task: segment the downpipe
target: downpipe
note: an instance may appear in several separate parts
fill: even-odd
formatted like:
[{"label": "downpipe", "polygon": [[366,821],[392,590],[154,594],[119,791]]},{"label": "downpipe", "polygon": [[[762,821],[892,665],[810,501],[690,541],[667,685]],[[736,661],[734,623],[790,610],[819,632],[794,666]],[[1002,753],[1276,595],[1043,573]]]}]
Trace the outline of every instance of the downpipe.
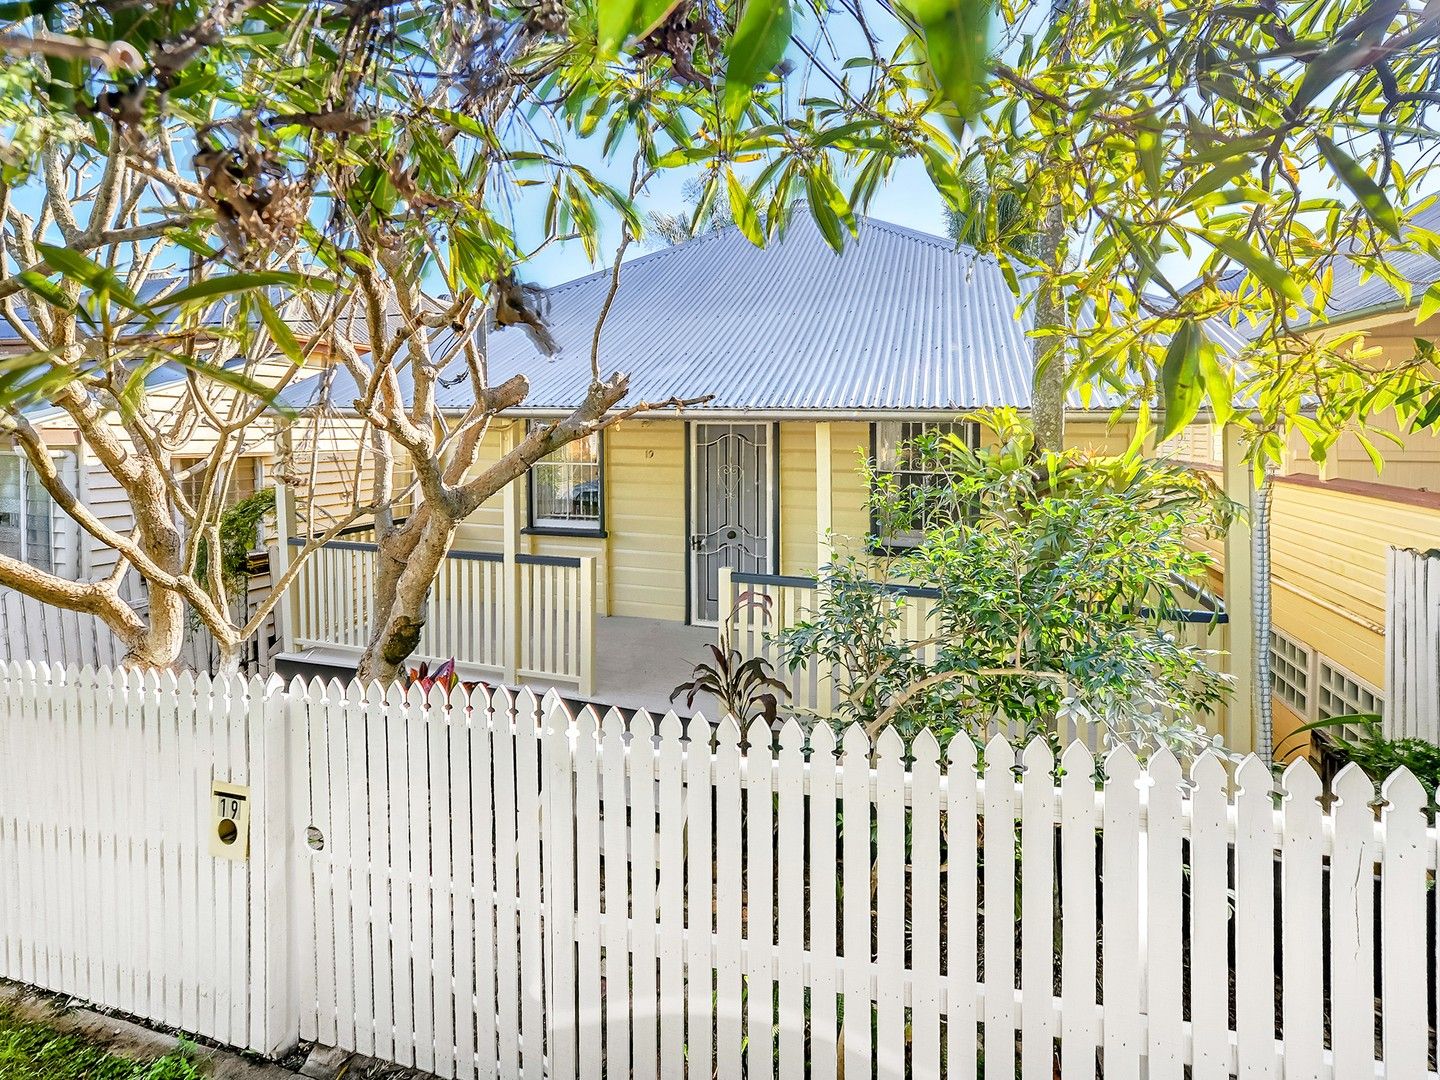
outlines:
[{"label": "downpipe", "polygon": [[1271,668],[1271,567],[1270,532],[1274,468],[1266,465],[1259,485],[1252,485],[1250,497],[1253,616],[1252,633],[1254,680],[1250,689],[1252,711],[1256,728],[1256,742],[1255,751],[1268,766],[1273,764],[1274,747]]}]

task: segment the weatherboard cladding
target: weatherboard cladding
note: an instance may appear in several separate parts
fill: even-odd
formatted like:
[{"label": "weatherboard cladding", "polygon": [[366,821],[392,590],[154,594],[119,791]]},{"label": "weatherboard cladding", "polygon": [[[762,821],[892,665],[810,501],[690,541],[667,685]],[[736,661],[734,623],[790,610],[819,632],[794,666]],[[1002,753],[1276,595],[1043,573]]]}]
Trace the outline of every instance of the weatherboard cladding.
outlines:
[{"label": "weatherboard cladding", "polygon": [[[1014,297],[995,261],[950,241],[864,217],[840,256],[829,247],[808,215],[797,213],[782,237],[759,249],[730,227],[627,262],[599,341],[601,373],[628,372],[632,383],[625,404],[712,396],[696,412],[956,411],[993,405],[1029,406],[1032,347]],[[531,382],[525,410],[566,409],[581,401],[591,381],[591,338],[611,280],[608,269],[549,289],[548,325],[563,350],[553,359],[539,353],[522,327],[491,331],[488,338],[490,380],[496,384],[519,372]],[[442,408],[462,409],[471,402],[471,389],[457,360],[436,397]],[[355,397],[347,376],[336,371],[329,402],[343,410]],[[312,379],[284,395],[291,405],[313,404],[318,384]],[[1112,402],[1096,393],[1088,403],[1074,390],[1071,407],[1108,408]]]}]

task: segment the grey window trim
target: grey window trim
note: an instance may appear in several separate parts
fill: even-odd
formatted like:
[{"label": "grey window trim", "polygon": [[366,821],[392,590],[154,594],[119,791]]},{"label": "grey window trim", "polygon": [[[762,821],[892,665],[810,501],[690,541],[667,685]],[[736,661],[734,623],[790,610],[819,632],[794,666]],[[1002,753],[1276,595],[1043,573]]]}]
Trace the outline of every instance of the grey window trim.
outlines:
[{"label": "grey window trim", "polygon": [[[606,453],[604,431],[598,431],[593,434],[596,440],[597,498],[597,512],[595,520],[569,526],[557,524],[543,519],[537,523],[535,511],[535,485],[532,481],[532,470],[544,460],[538,461],[526,471],[526,524],[521,531],[525,535],[604,538],[608,535],[606,528]],[[527,429],[538,421],[528,421]]]}]

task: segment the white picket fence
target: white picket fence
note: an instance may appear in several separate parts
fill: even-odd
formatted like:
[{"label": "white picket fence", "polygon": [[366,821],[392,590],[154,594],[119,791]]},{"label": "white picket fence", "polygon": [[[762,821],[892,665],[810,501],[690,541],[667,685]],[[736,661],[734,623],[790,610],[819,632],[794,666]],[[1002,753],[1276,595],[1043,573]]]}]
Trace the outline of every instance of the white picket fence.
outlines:
[{"label": "white picket fence", "polygon": [[[1088,749],[1071,745],[1058,778],[1049,748],[1034,742],[1016,762],[1008,743],[955,741],[944,755],[927,733],[908,748],[890,731],[873,748],[861,730],[770,731],[667,718],[567,715],[554,696],[382,694],[322,685],[176,680],[8,667],[0,704],[0,973],[270,1053],[303,1036],[457,1078],[962,1078],[1421,1078],[1434,1076],[1433,881],[1438,849],[1423,790],[1407,772],[1389,778],[1377,811],[1373,784],[1351,767],[1327,804],[1308,764],[1291,765],[1279,782],[1253,757],[1233,774],[1207,755],[1185,774],[1167,753],[1141,767],[1125,749],[1106,756],[1100,785]],[[249,861],[209,856],[213,782],[248,783]]]},{"label": "white picket fence", "polygon": [[1391,547],[1387,554],[1385,669],[1387,695],[1383,715],[1383,729],[1388,738],[1416,737],[1440,745],[1440,554],[1434,550],[1423,552]]}]

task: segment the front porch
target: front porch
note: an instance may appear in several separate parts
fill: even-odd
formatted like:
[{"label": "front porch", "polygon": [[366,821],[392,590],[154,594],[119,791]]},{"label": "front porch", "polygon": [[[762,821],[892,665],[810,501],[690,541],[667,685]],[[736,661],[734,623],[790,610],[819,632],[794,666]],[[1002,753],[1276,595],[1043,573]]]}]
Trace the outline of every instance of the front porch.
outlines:
[{"label": "front porch", "polygon": [[[596,614],[596,567],[592,558],[496,553],[456,550],[447,557],[430,596],[425,627],[412,662],[434,664],[454,657],[462,678],[560,692],[568,701],[663,713],[669,710],[671,690],[688,679],[695,662],[705,658],[705,645],[716,640],[716,629],[659,619]],[[329,674],[353,671],[369,637],[374,595],[376,546],[365,538],[325,543],[301,568],[287,603],[282,605],[281,658],[294,670]],[[706,695],[689,708],[677,702],[676,712],[716,715],[715,701]],[[304,542],[291,537],[286,546],[291,553]]]}]

